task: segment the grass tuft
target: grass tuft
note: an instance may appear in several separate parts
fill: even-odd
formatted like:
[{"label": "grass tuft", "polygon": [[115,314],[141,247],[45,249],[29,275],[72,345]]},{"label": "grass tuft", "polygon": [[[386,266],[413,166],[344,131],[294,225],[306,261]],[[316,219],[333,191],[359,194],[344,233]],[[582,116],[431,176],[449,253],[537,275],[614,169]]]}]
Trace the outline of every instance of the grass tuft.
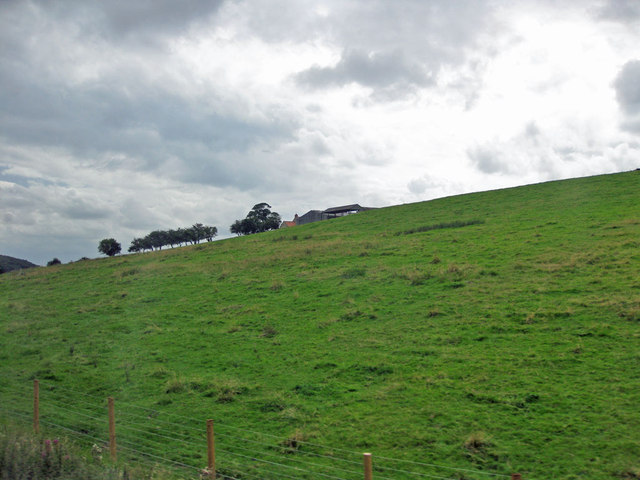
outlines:
[{"label": "grass tuft", "polygon": [[396,235],[405,235],[443,229],[458,228],[474,225],[484,224],[486,220],[474,219],[473,220],[445,222],[413,228],[396,233]]}]

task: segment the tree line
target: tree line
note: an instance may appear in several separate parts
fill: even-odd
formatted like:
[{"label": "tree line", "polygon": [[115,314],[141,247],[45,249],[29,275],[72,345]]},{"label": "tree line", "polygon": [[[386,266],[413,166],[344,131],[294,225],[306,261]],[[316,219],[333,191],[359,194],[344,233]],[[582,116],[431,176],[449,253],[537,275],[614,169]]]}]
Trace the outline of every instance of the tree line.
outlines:
[{"label": "tree line", "polygon": [[[205,240],[209,242],[217,235],[217,227],[204,225],[199,222],[190,227],[167,230],[155,230],[143,237],[133,239],[127,251],[131,253],[143,252],[149,250],[160,250],[167,245],[172,247],[199,243]],[[263,202],[255,205],[247,215],[245,219],[235,221],[230,227],[230,232],[240,236],[252,234],[278,229],[281,223],[281,216],[276,212],[272,212],[269,204]],[[108,256],[113,256],[121,253],[121,244],[112,238],[107,238],[100,241],[98,248],[99,252]]]},{"label": "tree line", "polygon": [[208,226],[200,223],[197,223],[190,227],[165,230],[155,230],[143,237],[133,239],[127,252],[139,252],[149,250],[160,250],[167,245],[172,247],[190,244],[196,244],[206,240],[210,243],[217,234],[217,228],[214,226]]}]

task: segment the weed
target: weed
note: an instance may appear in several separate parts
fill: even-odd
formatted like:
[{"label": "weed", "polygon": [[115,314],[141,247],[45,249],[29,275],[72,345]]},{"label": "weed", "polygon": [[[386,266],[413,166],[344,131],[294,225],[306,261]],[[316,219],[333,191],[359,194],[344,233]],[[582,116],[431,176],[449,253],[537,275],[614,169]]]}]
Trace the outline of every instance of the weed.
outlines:
[{"label": "weed", "polygon": [[475,454],[480,453],[484,453],[487,449],[493,445],[491,439],[486,433],[480,431],[469,434],[463,443],[464,448],[470,452]]},{"label": "weed", "polygon": [[640,480],[640,467],[636,467],[638,468],[630,468],[623,472],[619,475],[623,480]]},{"label": "weed", "polygon": [[284,410],[287,406],[285,400],[281,396],[277,396],[265,401],[261,404],[259,408],[261,412],[265,413],[274,412],[280,412]]},{"label": "weed", "polygon": [[351,321],[362,318],[367,318],[373,320],[378,317],[374,314],[370,313],[368,314],[363,312],[359,310],[349,310],[341,315],[340,318],[341,321]]},{"label": "weed", "polygon": [[271,285],[270,288],[271,290],[276,292],[280,291],[284,288],[284,284],[282,281],[278,280],[274,280]]},{"label": "weed", "polygon": [[174,377],[166,382],[165,389],[165,393],[169,394],[174,393],[183,393],[188,389],[188,385],[186,381],[182,378]]},{"label": "weed", "polygon": [[619,317],[629,321],[636,322],[640,322],[640,307],[636,308],[633,308],[627,309],[619,313]]},{"label": "weed", "polygon": [[189,379],[175,375],[167,381],[165,385],[165,393],[184,393],[189,391],[202,392],[209,388],[209,384],[196,377]]},{"label": "weed", "polygon": [[150,377],[160,379],[166,378],[171,375],[173,374],[173,373],[163,366],[158,366],[154,368],[154,369],[149,375]]},{"label": "weed", "polygon": [[205,397],[215,397],[217,403],[229,403],[235,400],[237,396],[247,392],[248,388],[243,384],[236,380],[232,379],[225,379],[221,380],[217,380],[204,394]]},{"label": "weed", "polygon": [[363,268],[352,268],[342,273],[341,277],[344,279],[351,279],[360,277],[364,277],[367,271]]},{"label": "weed", "polygon": [[284,453],[294,453],[301,448],[303,442],[307,440],[307,437],[303,431],[299,429],[296,429],[293,434],[289,435],[281,444],[285,448]]},{"label": "weed", "polygon": [[430,279],[434,276],[429,272],[422,271],[415,267],[412,269],[406,269],[401,272],[399,276],[404,279],[408,281],[413,286],[418,286],[423,285]]},{"label": "weed", "polygon": [[129,268],[131,269],[126,269],[119,272],[119,274],[120,278],[124,278],[129,276],[133,276],[139,273],[140,270],[137,268]]},{"label": "weed", "polygon": [[264,326],[261,332],[260,337],[267,338],[272,338],[278,334],[278,332],[273,326],[268,324]]},{"label": "weed", "polygon": [[[80,448],[70,441],[63,438],[40,438],[25,434],[16,429],[9,430],[6,426],[0,434],[0,478],[8,478],[42,480],[64,479],[68,480],[92,478],[98,480],[114,480],[124,478],[122,473],[112,467],[103,465],[101,456],[95,455],[92,460],[84,459],[80,452]],[[137,469],[135,474],[143,477],[143,472]]]}]

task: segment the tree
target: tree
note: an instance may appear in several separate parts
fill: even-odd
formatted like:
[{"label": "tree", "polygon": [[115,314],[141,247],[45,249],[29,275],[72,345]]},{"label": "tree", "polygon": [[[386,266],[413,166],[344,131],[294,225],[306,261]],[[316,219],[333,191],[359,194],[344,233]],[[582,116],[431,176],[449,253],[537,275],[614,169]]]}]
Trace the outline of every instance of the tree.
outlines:
[{"label": "tree", "polygon": [[113,256],[121,252],[121,245],[115,239],[111,238],[107,238],[100,241],[98,248],[99,252],[109,256]]},{"label": "tree", "polygon": [[163,246],[168,245],[168,236],[167,232],[161,230],[157,230],[149,233],[145,239],[148,240],[149,244],[155,249],[161,250]]},{"label": "tree", "polygon": [[139,252],[144,250],[144,240],[141,238],[134,238],[131,243],[130,248],[129,246],[128,252]]},{"label": "tree", "polygon": [[213,239],[217,234],[217,228],[214,226],[204,226],[204,235],[205,239],[209,242],[213,241]]},{"label": "tree", "polygon": [[195,244],[201,242],[199,241],[205,238],[205,227],[204,225],[200,223],[195,223],[191,228],[192,233],[195,240]]},{"label": "tree", "polygon": [[57,258],[53,258],[53,259],[48,262],[47,261],[47,266],[51,266],[56,265],[63,263]]},{"label": "tree", "polygon": [[236,220],[230,227],[230,232],[239,235],[245,235],[263,232],[270,230],[278,229],[281,223],[281,218],[279,214],[275,212],[271,212],[271,206],[265,202],[256,204],[243,220]]}]

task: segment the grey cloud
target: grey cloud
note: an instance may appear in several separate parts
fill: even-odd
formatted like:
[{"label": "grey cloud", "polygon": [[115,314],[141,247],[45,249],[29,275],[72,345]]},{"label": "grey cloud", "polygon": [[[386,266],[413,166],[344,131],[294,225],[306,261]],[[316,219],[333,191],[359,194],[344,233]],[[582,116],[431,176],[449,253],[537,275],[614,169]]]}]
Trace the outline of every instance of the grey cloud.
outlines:
[{"label": "grey cloud", "polygon": [[473,0],[462,0],[454,2],[447,0],[434,0],[427,2],[419,0],[376,0],[360,1],[330,0],[323,2],[327,15],[316,14],[317,2],[303,1],[272,0],[268,2],[256,2],[251,4],[252,15],[248,15],[247,32],[259,36],[267,41],[277,42],[294,40],[305,41],[318,37],[328,40],[330,44],[343,45],[367,51],[391,51],[403,47],[409,52],[412,58],[415,54],[425,58],[435,57],[451,61],[465,56],[464,48],[475,43],[479,33],[491,28],[494,32],[501,27],[492,19],[492,2]]},{"label": "grey cloud", "polygon": [[[72,90],[62,85],[40,84],[36,78],[15,78],[8,70],[0,71],[0,78],[6,87],[0,91],[0,102],[4,107],[0,115],[0,131],[13,142],[62,147],[80,157],[91,157],[106,151],[136,159],[148,170],[163,169],[168,158],[179,157],[185,170],[181,172],[162,170],[162,175],[192,181],[210,181],[217,185],[227,184],[237,178],[236,170],[242,166],[237,163],[224,163],[224,152],[246,152],[255,145],[290,138],[296,128],[295,124],[284,118],[260,120],[246,119],[228,114],[222,115],[208,107],[196,104],[175,94],[147,85],[135,86],[135,78],[123,78],[118,81],[105,79],[100,83],[81,86]],[[203,171],[215,170],[215,175],[201,175]],[[135,90],[135,96],[128,94],[126,90]]]},{"label": "grey cloud", "polygon": [[16,175],[11,173],[7,173],[8,167],[0,165],[0,181],[15,184],[26,188],[31,180],[27,177],[20,175]]},{"label": "grey cloud", "polygon": [[[268,11],[251,18],[250,32],[273,41],[282,41],[284,35],[306,41],[316,37],[331,45],[341,45],[345,47],[337,64],[332,66],[313,66],[300,72],[296,78],[299,84],[315,88],[339,86],[354,82],[374,89],[372,100],[387,101],[410,96],[415,90],[433,85],[444,67],[458,68],[472,61],[473,53],[494,54],[482,46],[482,34],[488,31],[497,36],[505,28],[495,20],[490,2],[468,0],[456,2],[441,0],[430,1],[402,0],[391,2],[384,0],[372,0],[365,2],[330,1],[325,4],[329,13],[327,16],[300,13],[298,22],[288,14],[279,18],[281,9],[270,6]],[[298,9],[314,10],[308,3],[296,2]],[[466,97],[474,93],[464,91]],[[482,73],[474,70],[474,76]],[[465,78],[465,86],[471,83]]]},{"label": "grey cloud", "polygon": [[509,162],[504,157],[498,149],[487,146],[477,146],[467,151],[468,156],[472,162],[481,172],[489,174],[502,173],[509,173],[511,169]]},{"label": "grey cloud", "polygon": [[607,0],[598,8],[595,11],[598,18],[606,20],[611,20],[626,23],[632,23],[640,20],[640,3],[636,0]]},{"label": "grey cloud", "polygon": [[[173,84],[161,65],[157,69],[153,61],[166,61],[167,57],[142,52],[134,45],[121,46],[111,40],[94,42],[90,32],[99,23],[96,35],[138,35],[156,35],[163,38],[180,32],[218,10],[220,2],[197,1],[185,2],[85,2],[39,1],[31,4],[24,2],[0,4],[0,44],[12,47],[0,49],[0,135],[4,145],[52,147],[69,154],[71,163],[93,164],[94,168],[153,172],[159,176],[185,182],[244,188],[255,186],[260,180],[258,169],[251,166],[247,151],[292,139],[298,126],[284,107],[278,113],[264,112],[250,117],[244,104],[222,98],[224,93],[195,94]],[[106,157],[113,157],[109,166],[99,163]],[[31,180],[11,178],[24,184]]]},{"label": "grey cloud", "polygon": [[537,138],[541,133],[540,129],[539,128],[535,122],[531,121],[526,125],[524,135],[529,138],[535,141]]},{"label": "grey cloud", "polygon": [[381,52],[367,52],[357,49],[344,51],[340,60],[334,67],[321,67],[315,66],[297,75],[297,81],[301,84],[313,87],[324,87],[332,85],[341,86],[353,82],[366,86],[376,88],[390,87],[398,84],[424,86],[433,84],[432,76],[425,66],[411,60],[400,50]]},{"label": "grey cloud", "polygon": [[85,220],[97,220],[109,218],[113,212],[108,207],[103,204],[96,204],[85,199],[79,198],[74,195],[69,195],[62,203],[61,207],[58,210],[62,215],[70,219]]},{"label": "grey cloud", "polygon": [[417,178],[410,181],[407,186],[410,192],[418,195],[424,193],[427,189],[428,185],[427,181],[423,178]]},{"label": "grey cloud", "polygon": [[542,174],[549,174],[552,169],[552,157],[557,157],[557,150],[550,146],[548,140],[534,121],[530,121],[524,127],[521,133],[506,141],[481,144],[467,149],[467,155],[473,165],[480,171],[487,174],[497,174],[508,175],[515,174],[522,175],[530,171],[536,171]]},{"label": "grey cloud", "polygon": [[633,60],[626,63],[622,68],[615,80],[613,85],[615,89],[618,103],[625,117],[622,127],[627,130],[635,132],[640,132],[640,60]]},{"label": "grey cloud", "polygon": [[134,229],[141,232],[148,231],[158,228],[161,228],[162,223],[160,217],[147,207],[138,199],[132,197],[128,197],[123,201],[119,210],[120,224],[129,229]]},{"label": "grey cloud", "polygon": [[[221,2],[203,1],[82,2],[38,1],[0,3],[0,42],[5,48],[0,49],[0,131],[4,144],[59,148],[86,164],[108,155],[116,159],[107,166],[95,164],[96,167],[154,171],[159,175],[182,181],[226,185],[237,183],[238,188],[257,182],[256,175],[240,175],[239,171],[247,166],[247,160],[230,159],[230,153],[245,153],[257,146],[290,139],[297,127],[284,113],[263,115],[260,119],[247,117],[241,106],[212,94],[206,98],[193,97],[163,80],[162,67],[155,71],[153,61],[167,58],[140,51],[138,45],[118,46],[122,40],[110,37],[139,37],[165,39],[206,21],[219,10]],[[89,72],[79,83],[74,76],[76,71]],[[181,170],[167,169],[167,163],[180,164]],[[8,178],[25,184],[31,179],[14,177]]]},{"label": "grey cloud", "polygon": [[171,0],[141,0],[137,1],[119,0],[112,0],[105,2],[98,0],[89,0],[81,2],[68,2],[60,0],[35,0],[23,8],[38,9],[41,14],[54,18],[57,22],[75,30],[80,39],[102,38],[114,43],[127,43],[142,47],[163,47],[166,43],[167,38],[185,33],[193,26],[209,20],[219,9],[224,0],[186,0],[178,2]]},{"label": "grey cloud", "polygon": [[640,60],[633,60],[628,62],[623,66],[616,79],[614,85],[618,102],[622,109],[627,113],[635,113],[640,112]]},{"label": "grey cloud", "polygon": [[201,20],[216,12],[223,2],[219,0],[183,0],[179,2],[172,0],[141,0],[134,2],[128,0],[108,1],[110,2],[94,1],[95,7],[103,10],[106,21],[113,31],[119,34],[129,34],[142,30],[159,30],[166,33],[180,31],[193,22]]}]

